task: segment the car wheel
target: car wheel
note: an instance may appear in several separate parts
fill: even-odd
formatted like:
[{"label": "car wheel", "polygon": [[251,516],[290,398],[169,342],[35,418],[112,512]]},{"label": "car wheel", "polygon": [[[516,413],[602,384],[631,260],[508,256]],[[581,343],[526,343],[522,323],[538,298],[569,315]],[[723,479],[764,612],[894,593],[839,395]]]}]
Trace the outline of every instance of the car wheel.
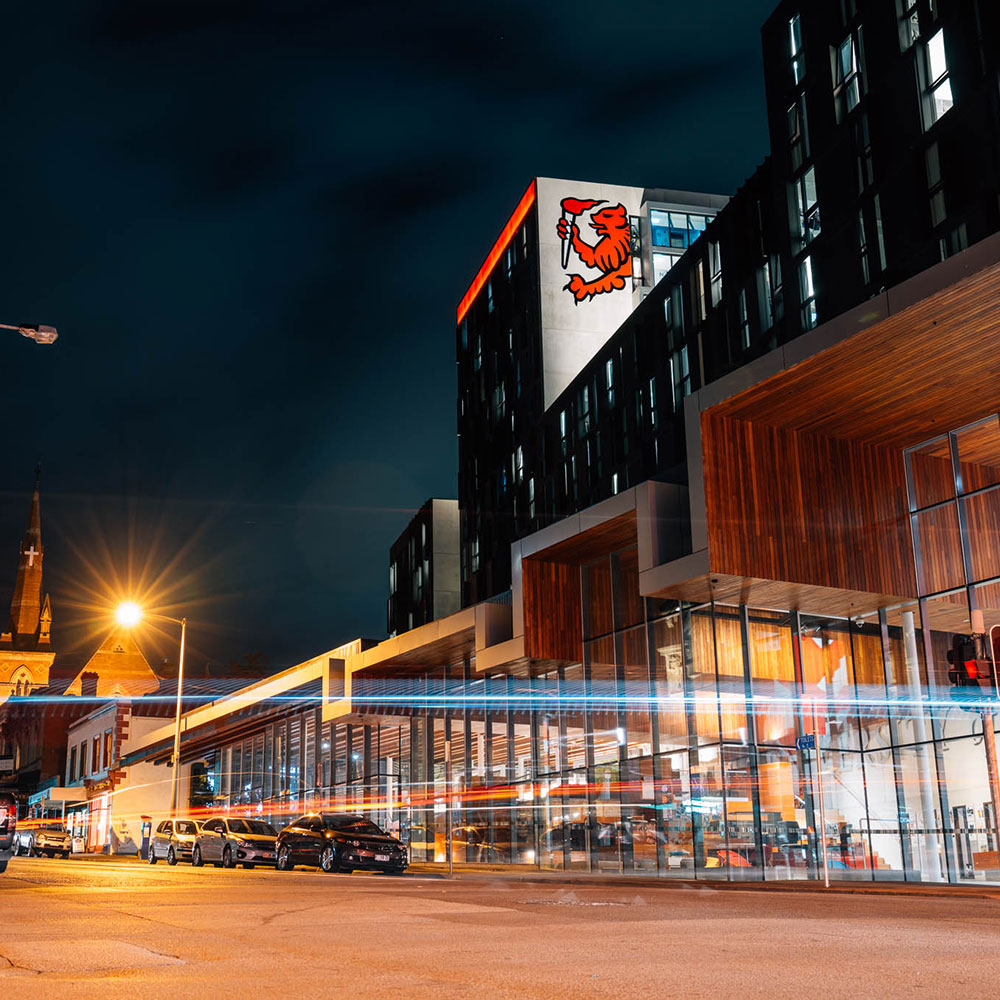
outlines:
[{"label": "car wheel", "polygon": [[203,860],[200,846],[196,845],[193,850],[192,857],[192,867],[201,867],[203,864]]},{"label": "car wheel", "polygon": [[255,867],[255,863],[247,863],[243,862],[243,868],[246,870],[253,870]]},{"label": "car wheel", "polygon": [[16,857],[20,855],[20,844],[18,839],[14,839],[12,846],[12,856]]},{"label": "car wheel", "polygon": [[175,850],[172,844],[171,846],[168,847],[166,858],[167,864],[174,867],[177,863],[177,858]]},{"label": "car wheel", "polygon": [[41,857],[41,852],[32,843],[28,849],[28,857]]},{"label": "car wheel", "polygon": [[147,859],[150,865],[155,865],[158,859],[157,858],[152,844],[149,845],[148,852],[148,857]]},{"label": "car wheel", "polygon": [[222,867],[229,869],[234,868],[235,866],[232,849],[228,845],[223,849],[222,860]]},{"label": "car wheel", "polygon": [[321,869],[327,873],[333,873],[339,871],[335,852],[332,846],[326,845],[321,852],[319,860]]},{"label": "car wheel", "polygon": [[283,845],[277,850],[276,863],[276,868],[281,871],[291,871],[294,867],[288,847]]},{"label": "car wheel", "polygon": [[63,861],[64,860],[68,860],[70,856],[70,852],[65,850],[62,854]]}]

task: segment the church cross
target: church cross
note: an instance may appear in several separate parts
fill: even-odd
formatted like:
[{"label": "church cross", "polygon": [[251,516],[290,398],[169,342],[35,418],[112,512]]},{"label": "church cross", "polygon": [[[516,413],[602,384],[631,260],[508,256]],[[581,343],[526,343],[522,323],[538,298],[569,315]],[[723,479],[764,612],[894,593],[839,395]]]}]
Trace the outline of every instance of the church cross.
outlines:
[{"label": "church cross", "polygon": [[33,567],[33,563],[35,555],[40,555],[39,551],[35,549],[33,543],[28,550],[24,553],[29,556],[29,567]]}]

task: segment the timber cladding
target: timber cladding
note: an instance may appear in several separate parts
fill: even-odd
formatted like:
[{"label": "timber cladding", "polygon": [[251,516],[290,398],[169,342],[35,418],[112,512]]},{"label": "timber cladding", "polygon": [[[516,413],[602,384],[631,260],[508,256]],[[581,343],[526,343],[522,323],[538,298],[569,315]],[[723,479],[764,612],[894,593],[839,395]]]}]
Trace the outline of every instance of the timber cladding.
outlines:
[{"label": "timber cladding", "polygon": [[805,433],[764,423],[751,423],[714,414],[709,410],[701,416],[710,564],[713,572],[881,594],[912,595],[916,593],[902,453],[899,449]]},{"label": "timber cladding", "polygon": [[567,660],[580,663],[583,659],[581,584],[579,566],[527,558],[522,563],[522,577],[524,617],[525,656],[530,658]]}]

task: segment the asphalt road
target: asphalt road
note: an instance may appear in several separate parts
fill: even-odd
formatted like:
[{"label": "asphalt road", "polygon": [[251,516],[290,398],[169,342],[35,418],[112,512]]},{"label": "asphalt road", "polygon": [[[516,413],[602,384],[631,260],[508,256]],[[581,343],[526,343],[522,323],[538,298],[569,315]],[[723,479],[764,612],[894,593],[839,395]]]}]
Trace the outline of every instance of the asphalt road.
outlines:
[{"label": "asphalt road", "polygon": [[0,881],[0,1000],[27,998],[306,998],[581,998],[794,998],[800,1000],[869,997],[972,998],[997,996],[1000,967],[1000,901],[722,891],[708,889],[542,884],[490,876],[465,876],[454,881],[422,876],[327,875],[308,869],[289,873],[16,858]]}]

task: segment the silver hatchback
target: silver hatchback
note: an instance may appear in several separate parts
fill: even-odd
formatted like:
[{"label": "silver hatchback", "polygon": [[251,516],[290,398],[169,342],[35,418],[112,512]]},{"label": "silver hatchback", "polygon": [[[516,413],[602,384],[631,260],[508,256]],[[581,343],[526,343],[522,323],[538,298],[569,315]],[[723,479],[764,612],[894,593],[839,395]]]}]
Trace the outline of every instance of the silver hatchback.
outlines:
[{"label": "silver hatchback", "polygon": [[179,860],[191,861],[195,839],[200,831],[201,821],[189,819],[173,819],[162,821],[157,827],[149,846],[148,860],[150,864],[156,864],[158,860],[165,859],[168,865],[176,865]]},{"label": "silver hatchback", "polygon": [[197,867],[207,862],[227,868],[242,864],[245,869],[253,869],[257,864],[274,865],[276,832],[271,825],[263,821],[236,817],[216,817],[205,821],[195,841],[192,864]]}]

